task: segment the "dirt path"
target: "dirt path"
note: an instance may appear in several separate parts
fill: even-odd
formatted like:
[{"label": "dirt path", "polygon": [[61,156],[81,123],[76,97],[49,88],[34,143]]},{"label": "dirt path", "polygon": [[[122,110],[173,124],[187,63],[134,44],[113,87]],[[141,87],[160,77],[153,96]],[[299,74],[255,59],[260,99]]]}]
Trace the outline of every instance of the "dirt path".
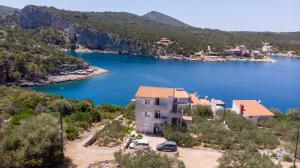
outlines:
[{"label": "dirt path", "polygon": [[89,166],[89,165],[98,161],[108,160],[112,160],[113,158],[113,153],[121,148],[119,147],[112,147],[114,148],[106,147],[100,147],[96,145],[93,145],[88,147],[84,147],[84,144],[92,138],[95,133],[103,128],[105,126],[98,124],[96,124],[88,130],[83,133],[79,138],[71,142],[68,142],[65,146],[65,155],[72,163],[73,167],[81,168],[85,168]]}]

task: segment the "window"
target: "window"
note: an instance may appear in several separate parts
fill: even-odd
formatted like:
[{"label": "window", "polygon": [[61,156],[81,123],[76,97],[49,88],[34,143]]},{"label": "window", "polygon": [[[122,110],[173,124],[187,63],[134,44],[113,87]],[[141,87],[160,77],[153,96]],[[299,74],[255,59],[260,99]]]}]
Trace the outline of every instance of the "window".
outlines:
[{"label": "window", "polygon": [[159,110],[155,110],[155,118],[161,118],[160,113],[160,111]]},{"label": "window", "polygon": [[145,117],[150,117],[150,115],[151,117],[150,112],[145,112]]},{"label": "window", "polygon": [[145,104],[150,104],[150,100],[149,99],[145,99],[145,103],[144,101]]},{"label": "window", "polygon": [[155,98],[155,105],[160,105],[159,98]]}]

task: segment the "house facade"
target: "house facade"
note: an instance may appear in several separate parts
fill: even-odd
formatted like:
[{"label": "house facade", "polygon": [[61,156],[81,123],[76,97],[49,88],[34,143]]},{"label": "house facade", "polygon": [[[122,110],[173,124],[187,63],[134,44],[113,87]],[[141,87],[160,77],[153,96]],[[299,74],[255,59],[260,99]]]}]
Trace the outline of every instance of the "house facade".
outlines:
[{"label": "house facade", "polygon": [[156,87],[140,86],[135,96],[136,106],[135,104],[136,115],[135,113],[136,128],[137,132],[146,133],[162,133],[162,127],[167,124],[171,124],[179,121],[184,122],[182,113],[179,107],[186,107],[190,108],[191,104],[191,100],[189,94],[183,89],[179,88],[168,88]]},{"label": "house facade", "polygon": [[232,108],[231,110],[241,115],[247,119],[251,120],[255,123],[262,119],[270,118],[274,117],[274,113],[273,113],[257,101],[255,100],[233,100]]}]

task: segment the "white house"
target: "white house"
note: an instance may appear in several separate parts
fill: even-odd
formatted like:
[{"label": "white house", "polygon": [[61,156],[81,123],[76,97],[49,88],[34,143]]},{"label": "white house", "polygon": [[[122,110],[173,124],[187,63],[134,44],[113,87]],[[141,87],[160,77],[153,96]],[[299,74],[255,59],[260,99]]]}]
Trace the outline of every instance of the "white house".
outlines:
[{"label": "white house", "polygon": [[243,116],[248,119],[254,121],[252,122],[256,123],[260,120],[265,118],[269,118],[274,116],[274,113],[273,113],[265,107],[255,100],[233,100],[232,108],[231,110]]},{"label": "white house", "polygon": [[135,107],[136,115],[135,113],[136,128],[137,132],[148,133],[162,133],[162,126],[166,124],[178,123],[178,121],[182,122],[186,122],[187,124],[191,123],[191,118],[187,117],[183,118],[183,115],[179,109],[178,111],[178,107],[184,106],[190,108],[191,104],[191,100],[189,95],[184,89],[180,88],[176,89],[177,88],[168,88],[156,87],[140,86],[136,93],[135,97],[136,103]]}]

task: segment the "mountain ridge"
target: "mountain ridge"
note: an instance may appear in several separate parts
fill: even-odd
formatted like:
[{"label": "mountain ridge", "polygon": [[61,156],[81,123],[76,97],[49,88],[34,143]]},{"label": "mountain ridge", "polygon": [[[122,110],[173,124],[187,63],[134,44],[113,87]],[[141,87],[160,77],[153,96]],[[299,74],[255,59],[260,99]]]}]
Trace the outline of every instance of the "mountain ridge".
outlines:
[{"label": "mountain ridge", "polygon": [[1,5],[0,6],[0,16],[4,16],[9,15],[15,12],[20,10],[20,9],[7,6]]},{"label": "mountain ridge", "polygon": [[[17,24],[26,30],[38,30],[48,28],[54,28],[56,33],[60,33],[59,36],[64,36],[63,42],[68,45],[60,47],[71,49],[75,49],[81,46],[89,49],[102,50],[106,50],[126,54],[153,56],[170,55],[188,56],[201,50],[206,50],[210,45],[213,51],[221,53],[227,48],[242,44],[251,49],[260,49],[264,42],[269,42],[280,51],[285,51],[294,50],[300,54],[300,34],[296,32],[289,33],[261,32],[237,31],[224,31],[216,29],[189,27],[182,27],[174,26],[157,22],[144,17],[126,12],[90,12],[70,11],[58,9],[51,7],[46,7],[30,5],[25,7],[19,12],[19,16],[16,20]],[[166,37],[175,42],[168,46],[160,46],[155,43],[163,37]]]},{"label": "mountain ridge", "polygon": [[141,16],[146,19],[147,19],[160,23],[173,26],[178,27],[193,27],[177,19],[167,15],[160,12],[155,11],[151,11]]}]

